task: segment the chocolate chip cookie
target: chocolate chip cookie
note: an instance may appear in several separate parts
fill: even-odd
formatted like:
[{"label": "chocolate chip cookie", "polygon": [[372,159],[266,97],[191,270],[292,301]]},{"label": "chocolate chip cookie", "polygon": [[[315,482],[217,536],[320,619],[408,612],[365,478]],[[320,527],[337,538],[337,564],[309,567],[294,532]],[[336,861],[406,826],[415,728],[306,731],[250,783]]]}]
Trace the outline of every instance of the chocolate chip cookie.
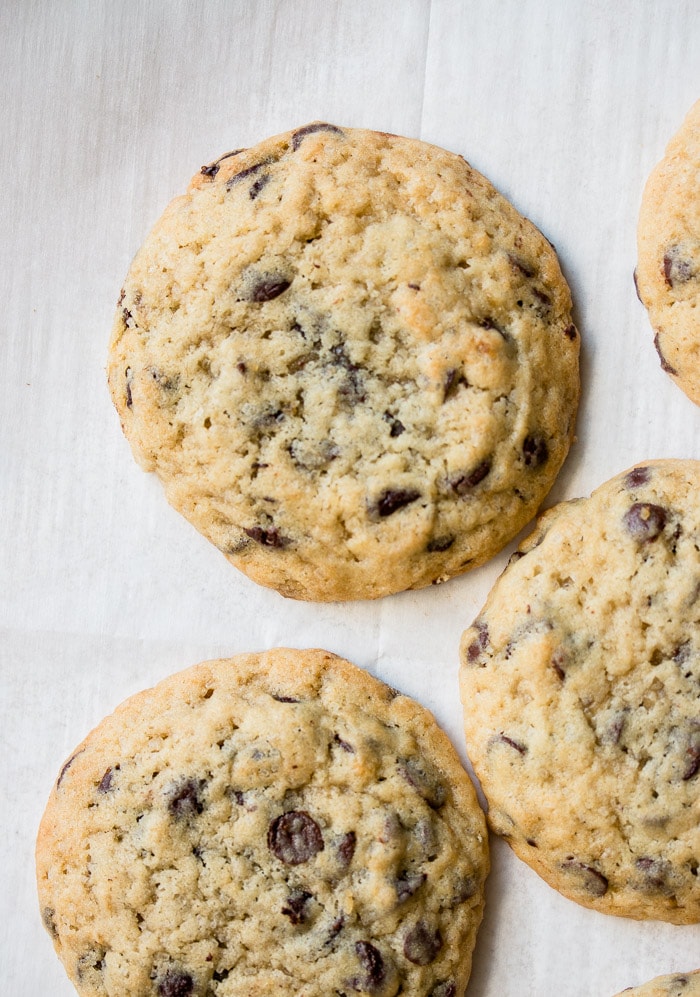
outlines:
[{"label": "chocolate chip cookie", "polygon": [[571,317],[570,294],[550,243],[461,157],[418,141],[317,122],[243,151],[233,151],[198,172],[186,194],[172,202],[132,264],[119,300],[110,348],[109,385],[128,440],[140,465],[159,476],[169,501],[249,577],[290,597],[323,601],[373,598],[443,580],[476,566],[501,549],[535,513],[569,450],[578,398],[579,337]]},{"label": "chocolate chip cookie", "polygon": [[543,515],[533,535],[517,550],[473,625],[464,633],[461,649],[461,687],[469,754],[488,801],[490,826],[510,843],[515,853],[565,896],[603,912],[635,918],[653,918],[681,924],[700,921],[700,499],[700,461],[667,460],[642,463],[600,487],[591,497],[561,504]]},{"label": "chocolate chip cookie", "polygon": [[639,297],[648,310],[655,333],[654,340],[663,368],[696,404],[700,404],[700,100],[689,112],[681,128],[668,145],[664,158],[652,172],[644,190],[638,228],[638,264],[636,275]]},{"label": "chocolate chip cookie", "polygon": [[125,702],[92,732],[62,767],[41,825],[37,847],[38,886],[44,921],[67,972],[82,997],[247,997],[409,994],[454,997],[464,993],[481,912],[488,857],[485,821],[471,783],[449,741],[424,708],[350,664],[324,651],[279,650],[200,664]]},{"label": "chocolate chip cookie", "polygon": [[626,989],[616,997],[623,997],[623,993],[629,997],[700,997],[700,970],[690,973],[665,975],[658,977],[643,985]]}]

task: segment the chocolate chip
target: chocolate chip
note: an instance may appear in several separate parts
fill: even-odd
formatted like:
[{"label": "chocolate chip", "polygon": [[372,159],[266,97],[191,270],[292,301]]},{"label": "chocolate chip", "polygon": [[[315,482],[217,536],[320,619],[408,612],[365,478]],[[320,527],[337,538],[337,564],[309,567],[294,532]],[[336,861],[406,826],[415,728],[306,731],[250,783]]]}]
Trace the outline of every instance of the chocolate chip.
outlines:
[{"label": "chocolate chip", "polygon": [[267,184],[271,178],[270,174],[266,173],[256,179],[249,189],[249,196],[251,200],[255,200]]},{"label": "chocolate chip", "polygon": [[169,811],[176,819],[185,819],[202,813],[204,809],[204,804],[202,800],[202,792],[206,784],[204,779],[186,778],[170,787],[167,793]]},{"label": "chocolate chip", "polygon": [[624,484],[628,489],[632,489],[643,486],[649,482],[651,475],[651,471],[649,467],[644,466],[640,466],[632,469],[624,478]]},{"label": "chocolate chip", "polygon": [[461,496],[466,495],[488,475],[491,469],[491,460],[486,460],[477,465],[473,470],[467,473],[456,476],[449,479],[449,484],[452,490],[457,494]]},{"label": "chocolate chip", "polygon": [[563,666],[566,662],[566,654],[563,648],[559,647],[553,652],[550,660],[552,667],[560,680],[563,682],[566,676],[565,671]]},{"label": "chocolate chip", "polygon": [[212,977],[216,982],[221,982],[227,979],[229,975],[229,970],[224,968],[225,969],[214,971]]},{"label": "chocolate chip", "polygon": [[683,255],[681,248],[677,245],[672,245],[667,251],[663,259],[663,267],[666,283],[671,287],[690,281],[695,275],[693,263]]},{"label": "chocolate chip", "polygon": [[460,876],[456,882],[451,900],[451,906],[453,907],[465,902],[470,899],[476,894],[478,886],[477,882],[473,876]]},{"label": "chocolate chip", "polygon": [[169,969],[159,980],[157,986],[157,991],[160,997],[187,997],[194,992],[194,981],[192,976],[188,973],[182,971]]},{"label": "chocolate chip", "polygon": [[405,426],[387,411],[381,417],[390,425],[390,437],[395,438],[402,434],[405,430]]},{"label": "chocolate chip", "polygon": [[301,702],[298,698],[281,695],[273,694],[272,698],[278,702],[283,703],[292,704]]},{"label": "chocolate chip", "polygon": [[577,337],[578,333],[575,325],[571,324],[566,327],[563,334],[573,342]]},{"label": "chocolate chip", "polygon": [[425,966],[433,962],[442,946],[442,941],[439,930],[432,931],[425,922],[419,921],[404,937],[403,949],[405,957],[411,962],[420,966]]},{"label": "chocolate chip", "polygon": [[642,300],[639,288],[638,281],[638,274],[636,266],[633,272],[633,279],[636,295],[639,301],[643,304],[643,300]]},{"label": "chocolate chip", "polygon": [[245,300],[260,303],[269,301],[278,297],[286,291],[291,285],[291,281],[282,275],[268,274],[263,274],[253,282],[246,295]]},{"label": "chocolate chip", "polygon": [[225,159],[234,157],[244,151],[244,149],[237,149],[221,156],[217,160],[210,164],[202,166],[200,171],[202,175],[207,176],[212,178],[216,176],[220,169],[220,163]]},{"label": "chocolate chip", "polygon": [[427,879],[426,873],[412,873],[406,870],[396,878],[395,886],[398,902],[402,903],[409,898],[414,895]]},{"label": "chocolate chip", "polygon": [[56,789],[60,788],[62,782],[68,770],[78,756],[85,749],[81,749],[80,751],[74,753],[65,763],[61,769],[56,784]]},{"label": "chocolate chip", "polygon": [[329,440],[321,440],[316,447],[309,447],[297,440],[293,440],[289,447],[289,452],[296,466],[305,471],[316,471],[326,467],[339,456],[341,451],[339,446]]},{"label": "chocolate chip", "polygon": [[574,859],[571,855],[562,865],[563,870],[570,872],[576,876],[585,891],[596,897],[604,896],[608,889],[609,881],[602,873],[590,866]]},{"label": "chocolate chip", "polygon": [[399,770],[403,776],[429,805],[433,809],[438,809],[443,806],[447,798],[447,790],[436,772],[418,757],[411,757],[399,764]]},{"label": "chocolate chip", "polygon": [[700,731],[694,735],[691,735],[688,745],[685,752],[685,759],[686,763],[683,775],[683,781],[687,781],[694,777],[700,770]]},{"label": "chocolate chip", "polygon": [[386,969],[381,953],[369,942],[362,940],[355,943],[355,951],[364,972],[363,977],[355,977],[349,984],[358,991],[364,990],[371,994],[377,992],[384,982],[386,975]]},{"label": "chocolate chip", "polygon": [[354,855],[356,844],[356,835],[354,831],[348,831],[341,839],[337,847],[337,852],[340,863],[344,867],[348,867]]},{"label": "chocolate chip", "polygon": [[654,337],[654,345],[659,358],[662,370],[671,375],[676,376],[678,372],[666,359],[662,352],[660,345],[659,335],[657,332]]},{"label": "chocolate chip", "polygon": [[311,892],[301,889],[296,889],[290,894],[281,910],[283,914],[289,918],[292,924],[298,925],[304,922],[308,914],[305,910],[306,903],[312,896]]},{"label": "chocolate chip", "polygon": [[345,923],[345,917],[341,915],[332,922],[330,927],[328,936],[324,942],[324,946],[327,946],[331,944],[342,930]]},{"label": "chocolate chip", "polygon": [[82,982],[93,982],[102,990],[102,982],[99,975],[95,981],[95,975],[102,973],[104,966],[104,959],[107,952],[103,949],[98,950],[91,950],[81,955],[77,962],[77,971],[78,979]]},{"label": "chocolate chip", "polygon": [[525,438],[522,449],[524,461],[525,465],[529,467],[537,467],[545,463],[549,456],[548,446],[544,439],[530,435]]},{"label": "chocolate chip", "polygon": [[627,718],[628,709],[623,709],[615,715],[612,721],[603,732],[601,739],[601,743],[606,744],[617,745],[620,741],[621,737]]},{"label": "chocolate chip", "polygon": [[338,344],[330,349],[332,366],[341,369],[346,376],[338,389],[339,399],[350,407],[365,401],[366,397],[364,383],[359,366],[353,363],[346,353],[342,344]]},{"label": "chocolate chip", "polygon": [[519,271],[524,276],[529,279],[535,276],[536,270],[535,265],[513,254],[509,253],[508,258],[513,268]]},{"label": "chocolate chip", "polygon": [[268,847],[284,864],[295,865],[307,862],[325,848],[319,825],[304,811],[288,811],[271,822],[268,831]]},{"label": "chocolate chip", "polygon": [[47,907],[42,910],[42,920],[45,928],[54,939],[58,937],[58,932],[55,920],[55,911],[53,908]]},{"label": "chocolate chip", "polygon": [[282,549],[288,546],[292,541],[280,534],[276,527],[272,526],[265,529],[258,527],[244,528],[245,534],[261,545],[267,547]]},{"label": "chocolate chip", "polygon": [[468,386],[468,381],[460,371],[456,367],[448,370],[445,376],[443,384],[443,403],[455,396],[460,385]]},{"label": "chocolate chip", "polygon": [[322,122],[315,122],[299,129],[294,132],[292,138],[292,150],[297,151],[303,140],[307,135],[321,131],[331,132],[342,136],[344,134],[341,129],[334,125]]},{"label": "chocolate chip", "polygon": [[496,739],[497,740],[505,744],[509,747],[517,751],[519,754],[524,755],[527,753],[527,746],[520,742],[506,735],[502,732],[500,732]]},{"label": "chocolate chip", "polygon": [[479,658],[488,645],[489,641],[489,634],[487,625],[480,621],[476,621],[473,625],[477,632],[477,637],[469,646],[466,653],[468,663],[475,663]]},{"label": "chocolate chip", "polygon": [[[113,774],[113,768],[109,766],[103,775],[97,788],[100,793],[107,793],[112,788]],[[114,767],[118,770],[119,766]]]},{"label": "chocolate chip", "polygon": [[354,747],[348,742],[344,740],[336,733],[333,738],[334,742],[340,746],[345,752],[350,753],[355,753]]},{"label": "chocolate chip", "polygon": [[245,179],[256,174],[266,166],[269,165],[272,160],[268,158],[247,168],[230,177],[226,182],[226,188],[230,190],[235,185],[241,182]]},{"label": "chocolate chip", "polygon": [[643,875],[645,888],[650,889],[655,891],[668,889],[668,878],[671,871],[671,866],[668,861],[646,857],[641,857],[635,861],[635,866]]},{"label": "chocolate chip", "polygon": [[130,367],[127,367],[125,373],[125,390],[126,404],[128,408],[131,408],[133,404],[133,400],[131,388],[132,382],[132,371]]},{"label": "chocolate chip", "polygon": [[426,548],[427,552],[443,552],[451,548],[456,539],[454,535],[445,535],[443,536],[435,537],[428,541]]},{"label": "chocolate chip", "polygon": [[386,518],[402,508],[417,500],[421,495],[420,491],[413,489],[386,489],[379,497],[376,501],[369,506],[369,511],[372,516],[376,516],[380,518]]},{"label": "chocolate chip", "polygon": [[643,543],[655,540],[662,532],[666,524],[667,514],[663,507],[649,503],[634,503],[623,517],[624,524],[629,533],[636,539]]},{"label": "chocolate chip", "polygon": [[407,286],[411,289],[418,291],[420,290],[420,285],[419,285],[415,283],[407,283],[409,284]]}]

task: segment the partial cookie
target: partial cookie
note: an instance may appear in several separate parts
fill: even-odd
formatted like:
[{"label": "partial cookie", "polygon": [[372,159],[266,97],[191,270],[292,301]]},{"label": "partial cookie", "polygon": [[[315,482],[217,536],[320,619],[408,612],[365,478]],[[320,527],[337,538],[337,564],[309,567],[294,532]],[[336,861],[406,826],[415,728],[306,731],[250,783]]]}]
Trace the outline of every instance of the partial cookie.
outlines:
[{"label": "partial cookie", "polygon": [[700,997],[700,970],[684,974],[675,974],[660,976],[641,986],[628,988],[616,997],[623,997],[623,993],[629,997]]},{"label": "partial cookie", "polygon": [[663,368],[696,404],[700,404],[700,100],[689,112],[681,128],[668,145],[664,158],[650,175],[643,194],[638,231],[638,264],[636,274],[637,289],[641,300],[648,310],[651,323],[655,331],[655,345]]},{"label": "partial cookie", "polygon": [[80,997],[327,997],[332,994],[459,996],[464,993],[481,912],[488,857],[485,822],[472,785],[449,741],[426,709],[345,661],[323,651],[276,650],[197,665],[126,701],[90,734],[63,766],[42,822],[37,843],[38,888],[44,923]]},{"label": "partial cookie", "polygon": [[579,903],[610,914],[687,923],[700,921],[700,490],[700,462],[668,460],[642,464],[604,484],[589,498],[562,504],[547,512],[510,562],[461,644],[461,687],[469,755],[488,801],[490,826],[555,889]]},{"label": "partial cookie", "polygon": [[495,555],[534,514],[561,466],[572,439],[578,395],[578,333],[572,321],[569,291],[549,242],[459,156],[404,137],[315,123],[221,158],[195,176],[188,193],[172,202],[134,260],[120,298],[110,346],[109,384],[124,430],[140,465],[158,475],[171,502],[245,574],[287,596],[322,601],[373,598],[447,579]]}]

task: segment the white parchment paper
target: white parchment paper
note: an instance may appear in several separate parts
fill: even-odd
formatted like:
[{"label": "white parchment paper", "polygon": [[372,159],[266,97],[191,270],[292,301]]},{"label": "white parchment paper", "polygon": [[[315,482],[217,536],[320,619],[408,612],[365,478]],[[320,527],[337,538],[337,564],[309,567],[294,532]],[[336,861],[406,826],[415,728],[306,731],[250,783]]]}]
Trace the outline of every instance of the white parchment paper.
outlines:
[{"label": "white parchment paper", "polygon": [[[247,580],[167,505],[157,482],[136,468],[107,395],[104,368],[113,310],[129,261],[158,215],[200,166],[222,153],[317,118],[420,137],[462,154],[497,185],[554,242],[573,291],[583,346],[583,392],[576,443],[547,503],[583,494],[639,459],[668,456],[700,458],[700,412],[660,370],[648,321],[632,287],[637,213],[644,180],[700,91],[700,5],[694,0],[413,0],[1,0],[0,65],[3,75],[0,146],[0,816],[3,826],[0,901],[0,992],[17,997],[69,997],[74,993],[41,926],[34,888],[33,850],[36,827],[57,770],[74,745],[126,696],[204,658],[279,645],[324,647],[354,661],[431,708],[466,762],[457,687],[458,637],[479,610],[509,551],[477,571],[437,588],[367,603],[325,606],[289,602]],[[486,917],[478,942],[469,997],[606,997],[660,973],[700,968],[700,928],[633,922],[594,913],[563,899],[494,840]]]}]

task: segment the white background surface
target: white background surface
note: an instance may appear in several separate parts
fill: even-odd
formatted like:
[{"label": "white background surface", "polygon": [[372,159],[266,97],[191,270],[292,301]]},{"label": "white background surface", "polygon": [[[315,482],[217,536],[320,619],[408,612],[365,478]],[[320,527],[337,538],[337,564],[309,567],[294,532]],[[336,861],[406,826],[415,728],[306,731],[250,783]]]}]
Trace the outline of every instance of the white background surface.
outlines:
[{"label": "white background surface", "polygon": [[[279,645],[320,646],[344,655],[430,707],[464,756],[457,686],[457,643],[506,561],[508,550],[482,569],[445,585],[372,603],[324,606],[290,602],[249,582],[167,505],[157,482],[135,467],[104,386],[106,347],[116,300],[131,257],[162,210],[201,165],[228,151],[317,118],[419,137],[464,154],[555,242],[573,292],[583,345],[583,392],[575,446],[547,503],[585,493],[637,460],[658,456],[700,457],[700,413],[660,369],[648,323],[633,289],[636,220],[643,181],[700,91],[700,6],[696,0],[249,0],[181,2],[1,0],[0,5],[0,455],[0,670],[0,817],[3,827],[0,896],[0,993],[21,997],[69,997],[73,993],[40,922],[35,898],[33,852],[35,831],[53,780],[72,747],[126,696],[204,658]],[[497,841],[469,997],[608,997],[653,975],[700,967],[700,928],[634,922],[598,915],[561,898]]]}]

